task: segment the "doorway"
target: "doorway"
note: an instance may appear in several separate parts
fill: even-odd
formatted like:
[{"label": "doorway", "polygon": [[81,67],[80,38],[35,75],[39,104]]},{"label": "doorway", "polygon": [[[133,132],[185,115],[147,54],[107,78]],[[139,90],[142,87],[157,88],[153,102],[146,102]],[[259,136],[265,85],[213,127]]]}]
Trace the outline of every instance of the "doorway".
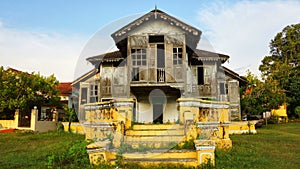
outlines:
[{"label": "doorway", "polygon": [[165,55],[164,44],[157,44],[157,81],[160,82],[165,82]]},{"label": "doorway", "polygon": [[165,105],[157,103],[155,104],[153,104],[153,123],[156,123],[154,124],[158,123],[162,124],[163,122],[163,106]]}]

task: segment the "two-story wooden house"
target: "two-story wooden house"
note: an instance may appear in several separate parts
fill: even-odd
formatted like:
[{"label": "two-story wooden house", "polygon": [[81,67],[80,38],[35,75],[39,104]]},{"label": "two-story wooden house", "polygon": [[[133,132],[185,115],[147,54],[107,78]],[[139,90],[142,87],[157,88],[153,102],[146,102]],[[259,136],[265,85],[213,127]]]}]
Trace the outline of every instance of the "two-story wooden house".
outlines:
[{"label": "two-story wooden house", "polygon": [[181,145],[190,140],[194,141],[195,146],[193,150],[185,151],[167,151],[158,156],[147,152],[131,154],[124,152],[124,160],[135,161],[157,161],[162,160],[172,162],[184,162],[188,165],[195,166],[207,162],[209,158],[214,162],[214,153],[215,147],[226,148],[233,146],[229,137],[229,128],[230,118],[240,118],[240,104],[239,85],[246,81],[237,74],[221,65],[229,59],[228,55],[202,50],[196,48],[201,36],[201,31],[159,10],[155,9],[130,23],[115,32],[111,35],[118,49],[117,51],[90,57],[86,59],[96,67],[72,83],[74,95],[78,94],[77,110],[79,119],[84,125],[86,132],[86,139],[93,139],[99,141],[87,147],[92,162],[99,160],[112,161],[116,160],[118,148],[123,145],[130,145],[133,149],[147,146],[153,149],[168,149],[174,143]]},{"label": "two-story wooden house", "polygon": [[81,121],[85,118],[83,106],[84,104],[110,100],[118,98],[135,98],[133,121],[140,122],[156,122],[161,123],[177,121],[179,116],[177,106],[177,99],[181,97],[190,97],[208,100],[230,102],[230,107],[231,119],[240,118],[240,104],[239,85],[245,81],[242,77],[221,65],[229,59],[228,55],[197,49],[196,48],[201,36],[201,31],[159,10],[154,10],[130,23],[111,35],[115,43],[119,50],[112,52],[90,57],[86,59],[93,64],[96,68],[73,82],[73,87],[77,88],[79,95],[78,109]]}]

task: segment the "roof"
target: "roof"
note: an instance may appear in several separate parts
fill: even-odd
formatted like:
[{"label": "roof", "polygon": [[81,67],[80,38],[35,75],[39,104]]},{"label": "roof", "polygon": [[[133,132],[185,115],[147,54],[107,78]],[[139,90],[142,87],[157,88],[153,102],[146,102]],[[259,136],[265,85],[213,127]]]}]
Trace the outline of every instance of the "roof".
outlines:
[{"label": "roof", "polygon": [[67,96],[71,94],[72,93],[72,89],[71,82],[61,82],[63,83],[59,83],[58,89],[60,94],[60,95],[64,96]]},{"label": "roof", "polygon": [[209,51],[197,49],[195,49],[194,51],[194,55],[193,53],[192,58],[203,61],[219,61],[219,60],[223,63],[227,61],[229,58],[229,56],[224,54],[216,53]]},{"label": "roof", "polygon": [[[229,58],[229,56],[227,55],[213,52],[204,50],[196,49],[193,54],[192,58],[203,61],[219,61],[219,60],[223,63],[227,61]],[[122,56],[122,53],[119,51],[114,51],[112,52],[106,53],[90,57],[86,59],[88,61],[94,65],[97,66],[102,62],[118,62],[124,59]]]},{"label": "roof", "polygon": [[114,51],[112,52],[106,53],[99,55],[90,57],[86,59],[88,61],[94,65],[97,65],[102,62],[117,62],[121,60],[123,60],[123,59],[122,55],[120,51]]},{"label": "roof", "polygon": [[79,85],[79,83],[88,79],[89,78],[94,76],[98,70],[96,69],[98,68],[93,68],[93,69],[89,71],[83,75],[74,80],[71,84],[73,87],[77,85]]},{"label": "roof", "polygon": [[200,39],[202,32],[196,28],[185,23],[181,21],[176,18],[171,16],[160,10],[156,9],[155,9],[128,24],[123,27],[115,32],[111,34],[112,37],[116,43],[117,44],[123,40],[127,38],[128,34],[136,28],[150,21],[155,20],[161,20],[169,23],[169,24],[179,28],[184,31],[187,36],[187,42],[188,46],[192,49],[196,48],[196,46]]},{"label": "roof", "polygon": [[226,75],[227,75],[235,79],[239,80],[241,86],[243,86],[247,84],[248,82],[246,78],[242,76],[238,76],[240,75],[231,70],[223,66],[221,66],[221,69],[223,69]]}]

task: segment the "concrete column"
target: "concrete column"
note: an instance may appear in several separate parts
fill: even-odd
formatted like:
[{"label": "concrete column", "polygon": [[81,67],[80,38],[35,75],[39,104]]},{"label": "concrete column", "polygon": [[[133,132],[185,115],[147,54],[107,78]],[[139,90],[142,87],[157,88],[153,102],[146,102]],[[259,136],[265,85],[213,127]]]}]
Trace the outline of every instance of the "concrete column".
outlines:
[{"label": "concrete column", "polygon": [[18,128],[19,120],[19,109],[16,109],[14,117],[14,128]]},{"label": "concrete column", "polygon": [[213,165],[215,165],[215,149],[216,147],[214,141],[210,140],[196,140],[194,141],[197,153],[198,164],[200,165],[203,164],[207,164],[209,162]]}]

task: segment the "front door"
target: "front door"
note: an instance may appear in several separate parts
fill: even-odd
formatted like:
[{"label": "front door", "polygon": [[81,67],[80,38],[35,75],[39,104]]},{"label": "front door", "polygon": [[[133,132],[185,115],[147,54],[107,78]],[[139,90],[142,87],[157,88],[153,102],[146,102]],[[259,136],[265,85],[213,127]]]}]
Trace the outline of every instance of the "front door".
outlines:
[{"label": "front door", "polygon": [[153,123],[156,123],[154,124],[158,123],[162,124],[163,122],[163,104],[153,104]]}]

